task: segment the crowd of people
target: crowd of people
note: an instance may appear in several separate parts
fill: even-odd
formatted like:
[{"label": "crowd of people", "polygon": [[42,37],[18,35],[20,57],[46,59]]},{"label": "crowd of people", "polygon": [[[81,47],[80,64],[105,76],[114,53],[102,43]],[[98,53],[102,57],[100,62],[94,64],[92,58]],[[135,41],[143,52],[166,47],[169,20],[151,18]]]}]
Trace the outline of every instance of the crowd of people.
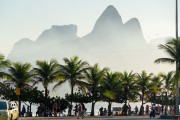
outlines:
[{"label": "crowd of people", "polygon": [[[55,102],[54,102],[50,108],[49,106],[45,112],[45,106],[44,104],[40,104],[37,109],[36,116],[41,116],[39,117],[44,116],[55,116],[53,117],[62,116],[60,115],[64,116],[63,111],[61,111],[61,108],[59,103]],[[69,103],[67,116],[77,116],[77,118],[78,120],[81,116],[82,118],[83,119],[87,109],[86,109],[84,104],[82,103],[77,104],[77,102],[74,108],[75,109],[73,109],[73,105],[72,107]],[[74,113],[71,114],[71,112],[72,108],[74,112]]]},{"label": "crowd of people", "polygon": [[142,105],[138,107],[139,106],[135,106],[133,110],[132,109],[129,103],[127,106],[126,102],[122,107],[119,107],[118,111],[115,111],[114,115],[118,116],[119,115],[125,116],[129,115],[127,116],[134,115],[149,115],[151,111],[154,111],[156,115],[171,114],[175,114],[175,110],[176,111],[174,106],[169,106],[165,107],[164,105],[160,105],[162,106],[158,105],[154,104],[154,103],[150,105],[147,104],[143,106]]},{"label": "crowd of people", "polygon": [[[171,106],[165,107],[167,106],[161,105],[162,106],[153,104],[149,105],[147,104],[143,106],[136,106],[132,109],[130,104],[125,103],[122,107],[119,107],[118,112],[113,113],[113,109],[111,115],[115,115],[116,116],[120,115],[124,116],[137,115],[149,115],[153,110],[155,113],[156,114],[175,114],[175,107]],[[45,111],[45,106],[44,104],[40,104],[37,108],[36,116],[55,116],[65,116],[61,110],[60,104],[56,102],[55,102],[50,106],[52,107],[48,107]],[[76,103],[76,105],[74,107],[69,104],[68,109],[67,117],[68,116],[77,116],[78,120],[81,116],[83,119],[85,114],[86,115],[87,114],[87,110],[84,104],[82,103]],[[28,106],[26,111],[24,104],[21,111],[21,116],[30,116],[32,115],[29,110],[29,108]],[[106,108],[100,107],[99,110],[99,115],[102,116],[107,116],[108,114],[108,112]],[[72,114],[71,111],[71,110],[73,110]]]}]

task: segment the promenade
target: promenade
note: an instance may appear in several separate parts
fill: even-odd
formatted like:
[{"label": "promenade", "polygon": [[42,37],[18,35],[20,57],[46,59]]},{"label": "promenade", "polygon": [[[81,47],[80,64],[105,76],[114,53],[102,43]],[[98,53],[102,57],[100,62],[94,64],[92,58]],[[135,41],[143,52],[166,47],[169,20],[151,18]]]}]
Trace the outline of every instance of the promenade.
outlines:
[{"label": "promenade", "polygon": [[[85,116],[84,119],[86,120],[158,120],[159,118],[158,114],[155,118],[152,118],[150,119],[149,116]],[[21,117],[17,120],[70,120],[68,119],[73,120],[77,120],[77,117]],[[159,119],[162,120],[167,120],[165,119]],[[166,119],[169,120],[173,120],[171,119]],[[81,117],[78,119],[82,119]]]}]

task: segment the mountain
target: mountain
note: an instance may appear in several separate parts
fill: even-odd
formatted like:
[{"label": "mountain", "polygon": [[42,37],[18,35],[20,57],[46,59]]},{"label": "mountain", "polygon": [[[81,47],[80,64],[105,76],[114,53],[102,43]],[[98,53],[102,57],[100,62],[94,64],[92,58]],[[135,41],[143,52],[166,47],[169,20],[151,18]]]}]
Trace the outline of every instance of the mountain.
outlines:
[{"label": "mountain", "polygon": [[[81,38],[77,36],[77,25],[68,25],[60,26],[54,25],[49,29],[43,31],[41,35],[34,41],[27,39],[23,39],[18,42],[14,44],[13,48],[8,57],[11,61],[17,61],[30,62],[34,65],[36,60],[47,60],[55,58],[59,61],[59,63],[63,64],[65,63],[61,60],[65,57],[69,58],[76,55],[80,57],[80,59],[87,61],[92,65],[98,63],[103,67],[109,67],[113,71],[118,71],[122,72],[126,70],[127,71],[142,72],[140,71],[145,70],[148,72],[158,73],[159,72],[166,72],[174,69],[174,66],[162,65],[155,65],[154,60],[161,57],[165,57],[166,55],[156,47],[151,44],[148,44],[144,38],[144,37],[139,20],[137,18],[133,18],[129,20],[125,23],[122,22],[122,19],[117,10],[111,4],[103,11],[101,15],[97,20],[91,32]],[[62,89],[69,90],[67,86],[59,89],[65,91]],[[65,94],[61,92],[62,96]]]},{"label": "mountain", "polygon": [[64,41],[76,39],[78,38],[77,35],[77,26],[75,25],[70,24],[72,25],[66,25],[62,26],[52,25],[53,26],[49,29],[44,31],[43,32],[36,41],[36,42],[40,44],[45,43],[50,43],[48,42],[53,43],[62,42]]}]

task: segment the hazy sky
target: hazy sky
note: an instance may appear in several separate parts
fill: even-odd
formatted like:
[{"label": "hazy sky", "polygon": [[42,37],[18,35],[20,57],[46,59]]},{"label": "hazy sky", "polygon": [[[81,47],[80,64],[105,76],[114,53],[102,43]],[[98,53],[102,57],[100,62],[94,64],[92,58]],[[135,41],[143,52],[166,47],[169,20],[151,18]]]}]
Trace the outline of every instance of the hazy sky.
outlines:
[{"label": "hazy sky", "polygon": [[95,23],[98,18],[104,10],[108,5],[113,5],[119,12],[121,16],[124,23],[130,19],[135,17],[139,19],[145,37],[147,41],[153,38],[168,36],[175,36],[175,0],[0,0],[0,53],[7,55],[10,51],[14,43],[23,38],[28,38],[32,40],[36,40],[39,35],[46,29],[48,29],[53,25],[59,25],[76,24],[78,27],[78,36],[84,36],[92,30]]}]

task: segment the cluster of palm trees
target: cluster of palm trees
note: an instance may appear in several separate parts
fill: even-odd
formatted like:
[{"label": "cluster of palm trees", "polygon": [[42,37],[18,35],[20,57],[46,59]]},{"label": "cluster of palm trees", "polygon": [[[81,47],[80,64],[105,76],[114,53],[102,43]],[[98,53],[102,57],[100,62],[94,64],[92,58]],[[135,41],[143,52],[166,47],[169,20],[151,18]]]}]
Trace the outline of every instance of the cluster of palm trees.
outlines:
[{"label": "cluster of palm trees", "polygon": [[[130,101],[142,100],[142,107],[144,103],[144,98],[146,100],[152,96],[160,95],[165,90],[170,93],[175,95],[174,87],[177,79],[174,78],[179,78],[179,74],[180,66],[180,38],[174,39],[168,42],[164,45],[160,45],[159,47],[169,54],[171,58],[161,58],[156,60],[155,63],[165,62],[169,62],[171,63],[176,62],[177,68],[175,73],[171,71],[167,74],[163,73],[159,73],[158,75],[151,74],[153,73],[148,74],[147,72],[143,71],[140,73],[133,73],[132,70],[129,74],[127,71],[123,72],[112,72],[109,68],[105,68],[101,69],[98,64],[91,66],[86,61],[80,60],[77,56],[70,58],[64,58],[64,64],[59,64],[56,60],[44,61],[36,61],[36,67],[32,68],[31,64],[27,63],[21,64],[23,63],[12,63],[5,59],[3,55],[0,55],[0,78],[5,81],[3,83],[14,85],[13,87],[22,89],[26,87],[32,87],[38,83],[42,83],[45,91],[45,104],[48,96],[48,86],[52,83],[56,83],[53,89],[59,87],[67,81],[70,85],[71,92],[71,96],[73,96],[75,87],[77,87],[83,92],[91,95],[91,101],[92,105],[91,114],[93,117],[94,111],[95,103],[101,100],[107,101],[109,103],[108,108],[108,112],[110,116],[112,102],[118,102],[120,103]],[[21,100],[19,95],[19,108],[21,108]],[[73,104],[73,99],[71,99],[70,103]]]}]

